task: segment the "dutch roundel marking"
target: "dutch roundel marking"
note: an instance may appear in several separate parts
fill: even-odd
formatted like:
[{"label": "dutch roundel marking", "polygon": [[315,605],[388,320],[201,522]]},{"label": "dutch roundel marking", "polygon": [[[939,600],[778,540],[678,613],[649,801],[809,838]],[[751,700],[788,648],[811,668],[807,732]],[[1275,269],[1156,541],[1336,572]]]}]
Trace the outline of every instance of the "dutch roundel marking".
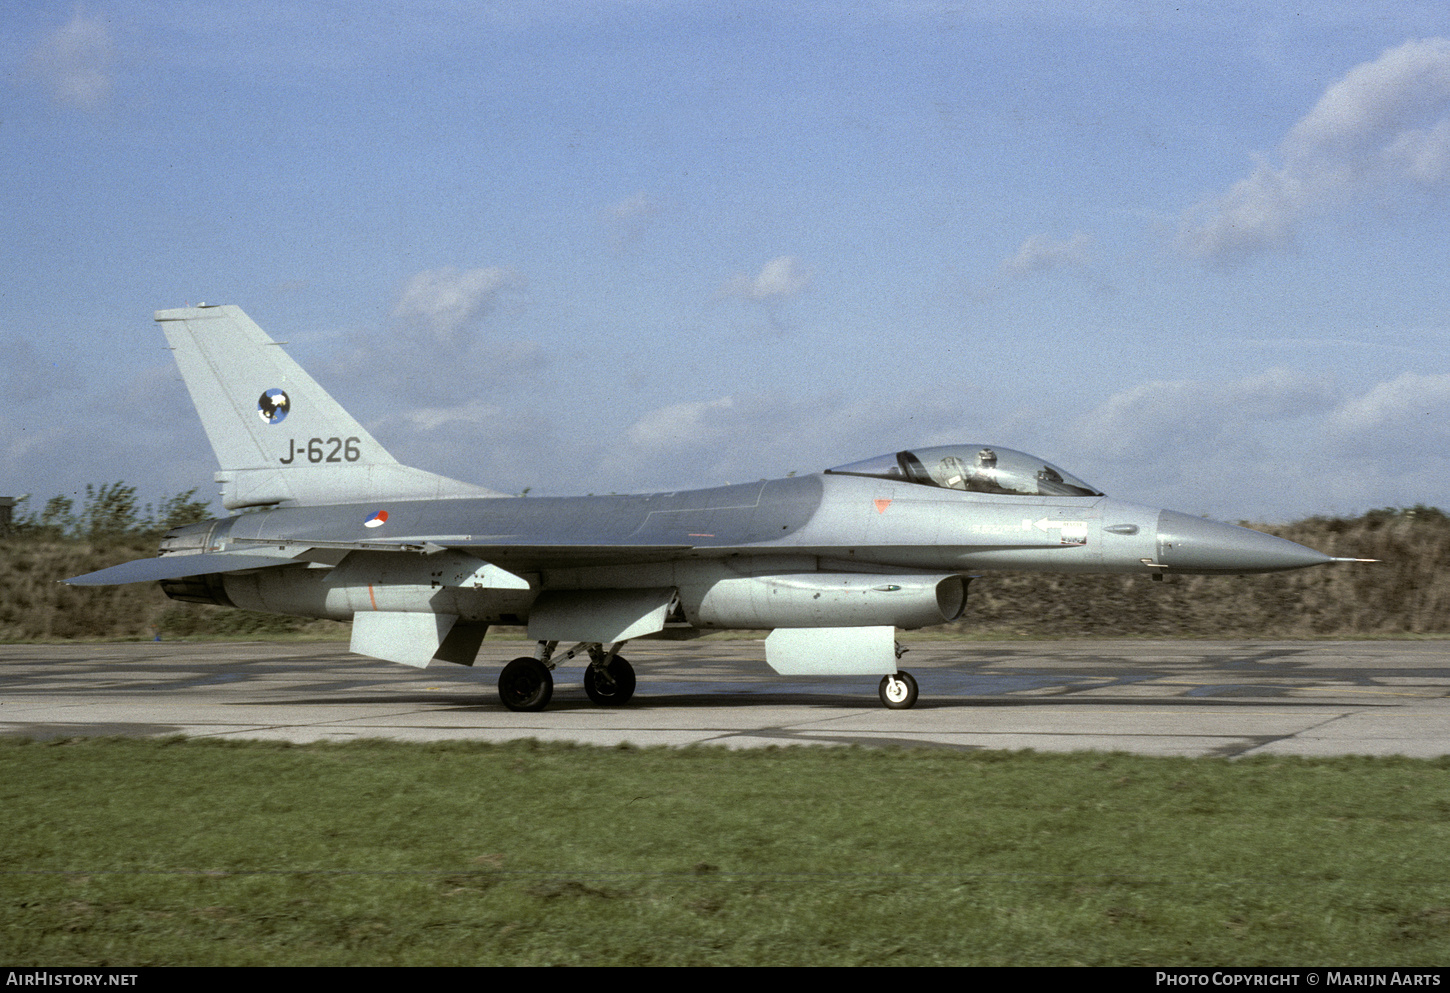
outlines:
[{"label": "dutch roundel marking", "polygon": [[290,399],[284,391],[278,388],[272,388],[265,391],[259,398],[258,407],[259,416],[266,422],[270,424],[280,423],[290,411]]},{"label": "dutch roundel marking", "polygon": [[878,514],[884,514],[891,503],[893,502],[892,499],[875,499],[873,502]]},{"label": "dutch roundel marking", "polygon": [[369,517],[365,522],[365,526],[369,528],[374,528],[382,526],[388,519],[388,513],[384,510],[379,510]]}]

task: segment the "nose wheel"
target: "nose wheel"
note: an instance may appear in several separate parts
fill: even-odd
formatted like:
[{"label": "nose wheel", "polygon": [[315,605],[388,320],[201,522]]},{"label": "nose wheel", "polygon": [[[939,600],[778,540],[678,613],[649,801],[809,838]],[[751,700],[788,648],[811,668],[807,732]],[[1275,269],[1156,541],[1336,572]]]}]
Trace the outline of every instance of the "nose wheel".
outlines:
[{"label": "nose wheel", "polygon": [[879,685],[879,694],[882,702],[888,709],[908,709],[916,703],[918,696],[918,688],[916,680],[907,672],[899,671],[895,674],[884,676]]}]

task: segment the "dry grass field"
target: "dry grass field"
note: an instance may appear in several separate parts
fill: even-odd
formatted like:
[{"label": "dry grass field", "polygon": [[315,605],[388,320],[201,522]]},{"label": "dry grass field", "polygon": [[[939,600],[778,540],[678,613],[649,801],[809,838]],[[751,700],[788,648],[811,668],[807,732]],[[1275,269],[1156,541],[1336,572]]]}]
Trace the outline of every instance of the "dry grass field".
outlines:
[{"label": "dry grass field", "polygon": [[1335,556],[1379,559],[1373,564],[1342,564],[1277,574],[1233,577],[1179,576],[1156,582],[1145,576],[1057,576],[1037,574],[991,574],[972,584],[966,618],[952,627],[976,637],[1254,637],[1295,638],[1392,637],[1450,634],[1450,518],[1434,507],[1376,511],[1355,518],[1315,518],[1283,526],[1243,525],[1293,540]]},{"label": "dry grass field", "polygon": [[[1450,634],[1450,518],[1436,508],[1373,511],[1357,518],[1314,518],[1286,526],[1258,527],[1333,555],[1381,559],[1375,564],[1330,566],[1283,574],[1240,577],[1176,577],[1157,583],[1144,576],[1069,576],[1023,573],[993,573],[973,582],[965,619],[940,631],[965,637],[1013,638],[1102,637],[1394,637]],[[58,580],[157,552],[155,531],[90,538],[63,538],[31,532],[0,538],[0,640],[14,642],[83,639],[134,639],[207,637],[346,637],[347,625],[171,602],[155,583],[106,588],[70,588]]]}]

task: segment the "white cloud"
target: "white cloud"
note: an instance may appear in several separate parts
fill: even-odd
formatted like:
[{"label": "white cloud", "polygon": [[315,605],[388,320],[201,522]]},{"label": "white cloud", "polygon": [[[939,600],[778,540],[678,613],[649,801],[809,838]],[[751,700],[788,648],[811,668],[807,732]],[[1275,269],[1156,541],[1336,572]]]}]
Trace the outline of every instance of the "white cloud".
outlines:
[{"label": "white cloud", "polygon": [[401,411],[401,418],[414,430],[422,432],[434,432],[446,427],[471,426],[490,424],[504,419],[505,413],[499,406],[479,399],[474,399],[453,407],[424,407]]},{"label": "white cloud", "polygon": [[992,443],[1038,454],[1123,500],[1225,519],[1286,520],[1314,513],[1356,513],[1374,506],[1450,503],[1450,375],[1406,373],[1357,392],[1327,376],[1280,368],[1234,379],[1188,378],[1137,383],[1082,411],[1046,395],[1016,414],[986,393],[944,397],[931,389],[903,390],[890,397],[764,394],[718,396],[646,409],[616,427],[572,420],[566,427],[548,407],[517,403],[512,394],[478,391],[455,402],[439,402],[435,383],[419,370],[429,400],[415,408],[395,407],[369,426],[401,461],[511,492],[528,485],[546,493],[641,492],[716,485],[810,472],[899,449],[937,444]]},{"label": "white cloud", "polygon": [[614,250],[622,250],[642,238],[649,227],[662,210],[659,204],[642,190],[633,196],[612,205],[604,210],[602,220],[609,234],[610,242]]},{"label": "white cloud", "polygon": [[1406,372],[1342,404],[1327,424],[1329,432],[1345,446],[1402,451],[1412,449],[1450,452],[1450,374],[1427,375]]},{"label": "white cloud", "polygon": [[719,292],[719,296],[736,297],[763,302],[787,299],[798,295],[807,289],[811,282],[811,276],[794,256],[781,256],[768,261],[756,276],[739,275],[727,282]]},{"label": "white cloud", "polygon": [[637,420],[628,430],[627,437],[631,444],[649,449],[680,449],[718,438],[725,433],[726,427],[717,414],[735,407],[731,396],[713,400],[684,403],[650,411]]},{"label": "white cloud", "polygon": [[1119,392],[1060,428],[1023,432],[1024,445],[1097,485],[1116,498],[1226,519],[1285,520],[1316,513],[1358,513],[1372,507],[1426,504],[1450,507],[1450,375],[1405,373],[1356,392],[1330,378],[1276,368],[1260,375],[1225,381],[1189,379],[1141,383]]},{"label": "white cloud", "polygon": [[1377,60],[1357,66],[1327,90],[1310,113],[1292,128],[1282,147],[1287,157],[1295,160],[1313,155],[1372,155],[1391,139],[1408,131],[1407,125],[1414,120],[1436,119],[1443,115],[1450,100],[1450,39],[1434,38],[1408,42],[1381,55]]},{"label": "white cloud", "polygon": [[523,288],[524,281],[519,274],[508,268],[488,267],[461,271],[451,267],[417,273],[405,285],[392,312],[393,318],[428,335],[443,344],[457,344],[464,333],[493,308],[502,292]]},{"label": "white cloud", "polygon": [[1180,227],[1179,244],[1190,256],[1226,262],[1259,251],[1289,246],[1300,224],[1310,216],[1349,206],[1402,185],[1441,190],[1450,176],[1450,38],[1412,40],[1354,68],[1325,92],[1310,113],[1293,126],[1279,146],[1280,167],[1264,160],[1225,194],[1187,213]]},{"label": "white cloud", "polygon": [[[837,396],[814,394],[753,394],[674,404],[641,414],[616,443],[601,438],[596,486],[623,492],[706,486],[778,477],[793,472],[804,474],[902,448],[930,443],[941,432],[954,441],[965,435],[949,426],[961,423],[960,397],[898,393],[888,397]],[[976,424],[969,441],[979,438],[982,425]],[[972,417],[975,424],[983,415],[979,408]]]},{"label": "white cloud", "polygon": [[30,69],[50,89],[54,99],[61,103],[87,110],[97,109],[108,101],[112,87],[111,63],[113,56],[113,45],[108,27],[104,19],[87,17],[78,8],[68,23],[47,35],[30,54]]},{"label": "white cloud", "polygon": [[[451,267],[417,273],[405,283],[391,312],[392,326],[386,330],[360,329],[344,332],[319,369],[325,381],[358,390],[358,417],[369,411],[406,431],[436,431],[442,435],[454,425],[462,431],[478,408],[469,405],[478,398],[496,396],[540,375],[550,360],[538,345],[485,325],[485,318],[526,283],[519,274],[508,268],[481,268],[463,271]],[[374,409],[380,398],[393,398],[384,411]]]},{"label": "white cloud", "polygon": [[1073,434],[1103,454],[1144,458],[1156,452],[1168,461],[1181,460],[1186,452],[1197,458],[1204,452],[1239,445],[1253,436],[1255,426],[1330,412],[1338,389],[1326,379],[1279,368],[1235,381],[1149,381],[1116,393],[1078,421]]},{"label": "white cloud", "polygon": [[[551,409],[510,402],[497,394],[489,398],[473,396],[449,405],[437,403],[412,408],[399,404],[383,410],[377,418],[364,418],[364,423],[385,448],[402,463],[510,493],[548,481],[557,486],[562,478],[569,493],[581,486],[576,475],[572,481],[564,469],[579,462],[568,440],[557,435]],[[429,379],[419,379],[428,385],[429,400],[435,400]]]},{"label": "white cloud", "polygon": [[[991,390],[943,393],[927,384],[874,396],[755,392],[665,404],[620,422],[562,414],[516,382],[539,380],[547,370],[490,369],[481,349],[465,362],[476,374],[445,382],[453,371],[421,359],[415,363],[393,344],[385,362],[357,368],[346,379],[320,378],[401,462],[509,492],[532,487],[536,493],[643,492],[802,474],[904,448],[949,443],[996,444],[1035,453],[1124,500],[1228,519],[1287,520],[1313,513],[1356,513],[1373,506],[1450,505],[1450,374],[1404,373],[1354,391],[1332,379],[1281,368],[1235,379],[1187,378],[1136,383],[1087,410],[1074,410],[1070,401],[1045,392],[1014,415]],[[138,465],[146,471],[147,500],[198,485],[211,496],[212,456],[173,368],[158,365],[117,391],[98,393],[20,347],[20,368],[0,371],[0,385],[12,385],[25,399],[26,416],[0,426],[0,466],[16,469],[3,492],[34,492],[41,502],[64,485],[135,478]],[[95,432],[95,424],[125,424],[126,432]],[[395,390],[398,382],[411,384],[404,398]]]},{"label": "white cloud", "polygon": [[610,218],[621,221],[631,221],[638,218],[653,216],[659,212],[659,208],[645,192],[641,191],[633,196],[613,205],[607,209],[606,213]]},{"label": "white cloud", "polygon": [[1055,240],[1046,235],[1034,235],[1027,238],[1014,256],[1002,262],[1001,273],[1008,278],[1020,278],[1065,269],[1082,269],[1087,267],[1093,243],[1092,237],[1083,232],[1077,232],[1069,239]]}]

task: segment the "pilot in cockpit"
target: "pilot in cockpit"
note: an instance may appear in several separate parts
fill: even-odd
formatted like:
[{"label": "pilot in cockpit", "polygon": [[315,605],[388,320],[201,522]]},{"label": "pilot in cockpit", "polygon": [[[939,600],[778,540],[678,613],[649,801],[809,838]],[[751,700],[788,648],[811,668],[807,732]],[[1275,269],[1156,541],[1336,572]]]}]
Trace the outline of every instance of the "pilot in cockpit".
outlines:
[{"label": "pilot in cockpit", "polygon": [[989,448],[983,448],[977,453],[976,462],[964,487],[971,492],[1004,493],[1011,492],[999,482],[997,465],[998,459],[996,452]]},{"label": "pilot in cockpit", "polygon": [[984,448],[977,453],[975,464],[969,468],[956,455],[947,455],[940,459],[931,473],[934,482],[941,487],[974,492],[995,493],[1009,492],[998,479],[997,454],[992,449]]},{"label": "pilot in cockpit", "polygon": [[942,487],[963,490],[967,490],[967,469],[961,460],[955,456],[946,456],[939,461],[936,470],[933,474],[936,482]]}]

